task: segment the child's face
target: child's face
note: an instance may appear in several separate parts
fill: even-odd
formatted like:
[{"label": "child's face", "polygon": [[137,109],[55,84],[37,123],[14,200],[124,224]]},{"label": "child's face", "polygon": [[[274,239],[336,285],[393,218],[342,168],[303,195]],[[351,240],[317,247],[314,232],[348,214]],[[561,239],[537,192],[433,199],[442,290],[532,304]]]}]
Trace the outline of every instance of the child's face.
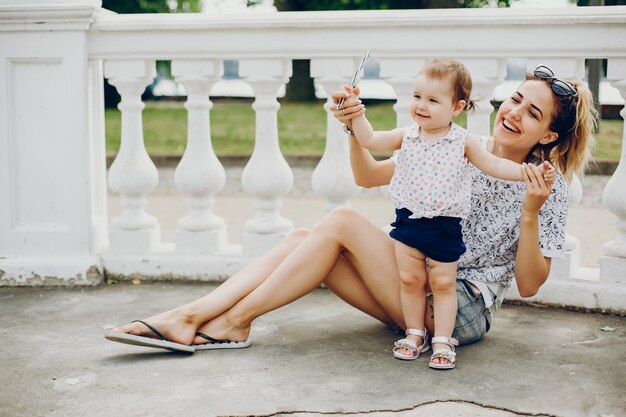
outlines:
[{"label": "child's face", "polygon": [[427,76],[423,74],[418,74],[414,86],[413,96],[410,105],[410,112],[413,119],[424,131],[435,131],[447,128],[450,124],[453,118],[461,112],[465,105],[465,101],[461,101],[455,102],[453,95],[451,82],[448,78],[436,79]]}]

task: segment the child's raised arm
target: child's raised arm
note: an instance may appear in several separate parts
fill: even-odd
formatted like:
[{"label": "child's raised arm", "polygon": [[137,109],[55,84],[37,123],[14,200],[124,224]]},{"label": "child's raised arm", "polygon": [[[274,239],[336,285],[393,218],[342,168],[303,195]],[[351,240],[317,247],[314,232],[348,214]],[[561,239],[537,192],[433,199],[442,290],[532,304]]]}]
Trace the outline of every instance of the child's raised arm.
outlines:
[{"label": "child's raised arm", "polygon": [[352,128],[357,139],[363,147],[371,151],[380,151],[378,152],[391,151],[400,149],[403,136],[403,128],[397,128],[390,131],[374,131],[371,125],[365,116],[361,115],[352,120]]},{"label": "child's raised arm", "polygon": [[500,179],[512,181],[523,181],[522,165],[507,159],[498,157],[488,152],[478,139],[469,133],[466,138],[465,152],[469,161],[479,169],[489,175]]}]

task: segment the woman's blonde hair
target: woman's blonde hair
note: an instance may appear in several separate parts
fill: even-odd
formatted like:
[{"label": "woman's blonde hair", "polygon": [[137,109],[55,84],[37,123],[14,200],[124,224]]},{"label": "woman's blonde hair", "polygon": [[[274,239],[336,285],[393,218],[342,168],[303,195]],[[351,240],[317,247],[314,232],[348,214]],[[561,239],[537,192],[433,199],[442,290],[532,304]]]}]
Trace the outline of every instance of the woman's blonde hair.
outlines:
[{"label": "woman's blonde hair", "polygon": [[[574,174],[582,175],[587,165],[592,160],[592,152],[595,146],[594,134],[598,121],[598,113],[595,108],[591,91],[580,81],[565,81],[573,86],[578,94],[574,96],[561,96],[554,93],[555,105],[549,129],[559,135],[556,140],[548,144],[539,143],[532,148],[527,158],[527,162],[538,163],[545,160],[550,161],[555,167],[570,183]],[[536,80],[543,81],[551,88],[551,79],[542,79],[532,74],[526,74],[526,80]]]},{"label": "woman's blonde hair", "polygon": [[476,106],[475,101],[471,99],[472,85],[472,80],[471,75],[467,68],[460,62],[452,59],[432,59],[425,63],[423,67],[420,69],[419,74],[423,74],[434,79],[440,79],[449,78],[452,85],[452,93],[456,103],[461,100],[467,101],[463,111],[475,110]]}]

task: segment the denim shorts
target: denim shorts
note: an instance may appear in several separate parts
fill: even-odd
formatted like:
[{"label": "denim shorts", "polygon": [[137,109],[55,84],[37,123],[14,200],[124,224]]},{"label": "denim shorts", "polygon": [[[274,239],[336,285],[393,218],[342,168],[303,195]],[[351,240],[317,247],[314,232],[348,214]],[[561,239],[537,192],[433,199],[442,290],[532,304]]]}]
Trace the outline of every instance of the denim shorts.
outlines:
[{"label": "denim shorts", "polygon": [[462,232],[461,219],[457,217],[449,217],[441,216],[430,218],[421,218],[411,219],[412,212],[405,208],[400,209],[396,209],[396,220],[390,225],[395,228],[391,230],[389,234],[392,238],[425,254],[429,258],[441,262],[456,262],[466,250],[463,240]]},{"label": "denim shorts", "polygon": [[467,345],[478,341],[490,330],[492,318],[490,311],[486,308],[482,295],[476,295],[473,289],[467,281],[463,280],[456,280],[456,287],[458,306],[456,321],[452,337],[458,339],[460,345]]}]

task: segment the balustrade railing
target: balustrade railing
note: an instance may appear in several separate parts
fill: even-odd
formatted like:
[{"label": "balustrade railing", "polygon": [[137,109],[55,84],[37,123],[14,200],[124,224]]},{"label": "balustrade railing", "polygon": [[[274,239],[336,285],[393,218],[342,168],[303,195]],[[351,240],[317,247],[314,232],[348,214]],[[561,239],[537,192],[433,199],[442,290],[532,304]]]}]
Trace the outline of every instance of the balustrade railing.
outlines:
[{"label": "balustrade railing", "polygon": [[[76,0],[69,4],[33,0],[27,4],[0,0],[0,79],[4,82],[0,97],[0,285],[83,284],[102,282],[102,272],[125,276],[137,274],[152,278],[223,279],[276,242],[294,227],[281,213],[281,199],[293,186],[293,174],[280,150],[277,126],[278,92],[290,79],[292,59],[311,59],[312,76],[328,93],[347,81],[364,50],[369,49],[380,60],[380,74],[399,97],[394,107],[398,126],[408,125],[408,101],[416,71],[427,58],[446,55],[465,61],[473,76],[476,95],[485,99],[477,112],[468,116],[468,129],[479,134],[489,134],[492,109],[488,99],[506,75],[506,57],[525,57],[530,68],[541,62],[551,65],[562,78],[583,78],[586,58],[608,58],[608,79],[626,98],[626,7],[602,7],[551,9],[497,9],[289,13],[242,16],[172,15],[117,15],[98,8],[99,0]],[[254,152],[243,172],[242,186],[256,200],[255,215],[245,222],[241,249],[227,243],[228,220],[213,213],[214,196],[225,186],[225,172],[211,145],[209,91],[221,75],[224,59],[239,59],[241,76],[254,90],[256,119]],[[173,77],[187,90],[188,142],[175,174],[176,187],[188,198],[189,210],[177,223],[175,243],[163,244],[158,219],[146,212],[147,201],[158,182],[158,172],[144,146],[141,92],[155,77],[155,60],[171,60]],[[624,135],[620,163],[604,192],[604,205],[618,217],[618,238],[605,244],[599,271],[580,267],[577,237],[567,236],[567,259],[553,261],[552,278],[536,298],[540,301],[626,311],[626,139]],[[327,200],[326,209],[347,204],[359,191],[350,174],[347,141],[339,123],[330,114],[327,100],[327,139],[325,151],[312,179],[312,189]],[[121,196],[122,213],[106,225],[102,81],[105,76],[121,95],[122,132],[120,150],[108,173],[108,188]],[[62,91],[68,102],[56,104],[40,97]],[[572,204],[580,200],[582,189],[577,178],[570,191]],[[50,152],[49,141],[64,144]],[[42,190],[38,179],[51,186]]]}]

